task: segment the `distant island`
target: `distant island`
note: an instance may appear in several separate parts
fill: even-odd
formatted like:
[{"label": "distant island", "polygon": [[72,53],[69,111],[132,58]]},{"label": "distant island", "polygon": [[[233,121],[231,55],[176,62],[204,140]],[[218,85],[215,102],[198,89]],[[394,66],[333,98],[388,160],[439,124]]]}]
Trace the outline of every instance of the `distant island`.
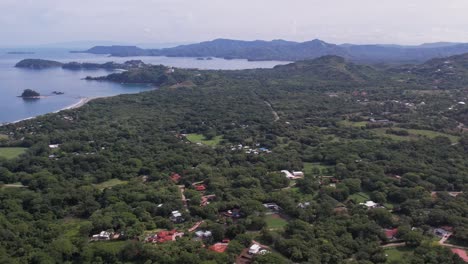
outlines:
[{"label": "distant island", "polygon": [[98,63],[85,63],[75,62],[63,63],[56,61],[47,60],[39,59],[24,59],[16,64],[15,67],[19,68],[40,69],[44,69],[58,67],[62,67],[63,69],[74,70],[99,69],[113,70],[118,69],[129,70],[127,69],[142,67],[146,66],[146,64],[140,60],[132,60],[122,63],[108,62],[100,64]]},{"label": "distant island", "polygon": [[63,64],[59,62],[55,61],[39,59],[24,59],[16,64],[15,67],[20,68],[39,69],[44,69],[56,67],[61,67]]},{"label": "distant island", "polygon": [[20,54],[18,55],[25,54],[35,54],[35,52],[21,51],[10,51],[12,52],[7,52],[7,54]]},{"label": "distant island", "polygon": [[396,64],[417,63],[421,63],[430,59],[450,56],[462,54],[468,52],[468,43],[448,43],[442,42],[425,44],[414,46],[390,45],[381,45],[377,44],[367,45],[343,44],[333,44],[317,39],[304,42],[298,42],[282,40],[262,41],[263,40],[250,41],[246,41],[226,39],[216,39],[216,40],[187,45],[161,49],[143,49],[136,46],[96,46],[84,51],[73,51],[76,52],[99,54],[107,54],[118,57],[137,56],[193,57],[200,60],[207,57],[215,57],[227,59],[246,59],[252,61],[277,60],[282,61],[296,61],[314,59],[322,56],[331,55],[340,56],[354,62],[367,63],[391,63]]},{"label": "distant island", "polygon": [[36,91],[29,89],[25,89],[21,95],[19,97],[23,98],[24,99],[40,99],[41,97],[40,93]]}]

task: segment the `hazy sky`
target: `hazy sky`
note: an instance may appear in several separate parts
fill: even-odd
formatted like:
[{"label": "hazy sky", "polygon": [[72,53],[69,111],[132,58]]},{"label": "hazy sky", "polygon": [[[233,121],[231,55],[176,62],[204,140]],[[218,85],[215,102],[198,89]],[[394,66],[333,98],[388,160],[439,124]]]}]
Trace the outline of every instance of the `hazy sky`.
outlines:
[{"label": "hazy sky", "polygon": [[280,0],[0,0],[0,45],[35,44],[89,40],[99,40],[135,43],[194,42],[221,38],[227,38],[251,40],[256,39],[282,39],[302,41],[318,38],[333,43],[388,43],[411,44],[440,41],[468,42],[468,0]]}]

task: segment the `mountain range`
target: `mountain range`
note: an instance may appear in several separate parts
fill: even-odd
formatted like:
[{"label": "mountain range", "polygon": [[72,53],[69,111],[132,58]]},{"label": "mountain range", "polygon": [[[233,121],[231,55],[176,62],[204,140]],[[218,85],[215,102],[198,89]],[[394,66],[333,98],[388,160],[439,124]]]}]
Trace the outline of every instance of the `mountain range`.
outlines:
[{"label": "mountain range", "polygon": [[225,39],[215,39],[215,40],[186,45],[182,45],[170,48],[154,49],[145,49],[134,46],[96,46],[90,49],[81,52],[97,54],[108,54],[121,57],[132,56],[158,56],[181,57],[216,57],[230,59],[246,59],[254,61],[269,60],[294,61],[312,59],[328,55],[334,55],[342,57],[355,62],[364,63],[394,63],[398,64],[413,63],[420,63],[428,60],[434,58],[446,57],[466,53],[468,52],[468,43],[455,43],[447,42],[427,43],[416,46],[386,45],[376,44],[363,45],[351,44],[331,44],[318,39],[304,42],[298,42],[282,40],[263,41],[263,40],[248,41]]}]

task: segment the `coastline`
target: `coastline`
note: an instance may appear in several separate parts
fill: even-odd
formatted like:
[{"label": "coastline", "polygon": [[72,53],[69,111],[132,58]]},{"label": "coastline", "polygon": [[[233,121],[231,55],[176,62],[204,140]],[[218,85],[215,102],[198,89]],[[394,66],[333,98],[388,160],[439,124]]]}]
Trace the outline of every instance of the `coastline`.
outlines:
[{"label": "coastline", "polygon": [[[56,111],[50,113],[58,113],[62,111],[67,110],[77,109],[85,105],[91,101],[96,99],[103,98],[112,97],[110,96],[102,96],[98,97],[81,97],[79,101],[78,102]],[[24,121],[34,119],[42,115],[38,115],[38,116],[29,117],[22,119],[10,122],[0,123],[0,126],[2,126],[10,124],[15,124]]]},{"label": "coastline", "polygon": [[54,112],[52,113],[57,113],[61,111],[75,109],[79,108],[83,106],[89,102],[93,100],[101,98],[106,98],[111,96],[101,96],[99,97],[81,97],[79,101],[77,103],[73,104],[61,109]]}]

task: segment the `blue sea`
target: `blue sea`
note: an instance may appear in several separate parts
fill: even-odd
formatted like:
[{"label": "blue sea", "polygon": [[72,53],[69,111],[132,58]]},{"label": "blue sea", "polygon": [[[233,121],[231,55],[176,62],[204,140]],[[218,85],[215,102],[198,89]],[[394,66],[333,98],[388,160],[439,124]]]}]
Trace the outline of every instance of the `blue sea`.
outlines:
[{"label": "blue sea", "polygon": [[[147,85],[129,85],[107,82],[90,81],[82,80],[87,76],[103,76],[113,72],[102,70],[89,70],[75,71],[58,68],[36,70],[15,68],[14,65],[22,59],[33,58],[48,59],[63,62],[77,61],[82,62],[95,62],[102,63],[110,61],[121,62],[137,59],[147,63],[164,65],[182,68],[215,69],[229,70],[259,68],[269,68],[288,62],[270,61],[253,62],[245,60],[227,60],[216,58],[209,60],[198,60],[194,58],[154,57],[131,57],[121,58],[102,55],[72,53],[64,49],[27,49],[35,54],[7,54],[11,51],[25,51],[16,49],[0,49],[0,123],[12,122],[57,111],[78,103],[81,98],[111,96],[122,94],[137,93],[147,91],[155,88]],[[26,89],[32,89],[47,97],[36,100],[24,100],[18,96]],[[53,91],[65,92],[63,95],[52,95]]]}]

